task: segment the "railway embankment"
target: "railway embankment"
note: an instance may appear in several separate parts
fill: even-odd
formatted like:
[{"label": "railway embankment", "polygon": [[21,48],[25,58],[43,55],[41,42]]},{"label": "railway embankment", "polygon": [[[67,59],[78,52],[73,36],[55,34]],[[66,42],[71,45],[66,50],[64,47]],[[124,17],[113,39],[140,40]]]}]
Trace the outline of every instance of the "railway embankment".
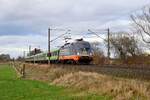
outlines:
[{"label": "railway embankment", "polygon": [[128,65],[130,66],[126,65],[69,65],[57,64],[53,64],[49,67],[49,66],[45,64],[46,65],[40,64],[27,64],[27,66],[33,66],[37,67],[37,66],[41,68],[46,68],[44,69],[49,68],[60,68],[64,70],[68,70],[72,72],[76,72],[80,71],[87,72],[93,72],[101,74],[106,75],[117,77],[126,78],[132,79],[145,80],[150,80],[150,67],[145,65],[146,66],[142,65],[141,66],[133,65]]},{"label": "railway embankment", "polygon": [[[150,74],[148,70],[148,69],[141,71],[140,70],[142,69],[138,68],[122,68],[123,67],[118,68],[114,67],[110,68],[110,66],[105,66],[105,69],[104,66],[86,65],[46,65],[30,64],[26,64],[25,70],[27,79],[35,80],[39,80],[47,83],[59,86],[63,86],[69,88],[74,88],[89,93],[93,93],[101,95],[108,95],[114,99],[115,100],[129,100],[134,99],[145,100],[149,100],[150,98],[150,79],[142,75],[140,77],[138,74],[142,73],[147,70],[146,74],[149,75]],[[132,76],[134,73],[134,77],[130,78],[130,74]],[[118,74],[124,74],[122,75],[116,75]],[[124,76],[125,72],[127,75]],[[142,79],[142,77],[144,78],[146,79]],[[134,70],[138,70],[139,71],[136,71]],[[135,73],[133,71],[137,72]]]}]

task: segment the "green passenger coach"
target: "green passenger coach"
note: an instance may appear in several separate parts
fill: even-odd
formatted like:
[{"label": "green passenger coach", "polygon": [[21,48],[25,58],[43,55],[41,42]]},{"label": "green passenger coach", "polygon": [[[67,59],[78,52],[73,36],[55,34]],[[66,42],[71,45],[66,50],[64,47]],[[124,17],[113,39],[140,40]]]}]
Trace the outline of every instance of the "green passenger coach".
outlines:
[{"label": "green passenger coach", "polygon": [[59,50],[54,50],[52,51],[51,52],[50,61],[55,63],[58,62],[59,58]]},{"label": "green passenger coach", "polygon": [[[26,57],[26,62],[33,62],[31,63],[36,62],[34,63],[39,62],[44,63],[48,62],[49,59],[48,54],[47,52],[44,52],[34,55]],[[59,50],[52,50],[51,52],[50,61],[53,62],[58,62],[59,56]]]}]

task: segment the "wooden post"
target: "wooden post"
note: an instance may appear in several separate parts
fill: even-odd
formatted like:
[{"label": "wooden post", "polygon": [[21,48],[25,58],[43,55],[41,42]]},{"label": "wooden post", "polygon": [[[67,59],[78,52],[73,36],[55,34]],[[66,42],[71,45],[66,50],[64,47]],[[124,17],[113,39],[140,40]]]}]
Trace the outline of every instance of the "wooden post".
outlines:
[{"label": "wooden post", "polygon": [[50,66],[50,27],[48,30],[48,63]]},{"label": "wooden post", "polygon": [[22,78],[25,78],[25,64],[23,64],[22,73]]}]

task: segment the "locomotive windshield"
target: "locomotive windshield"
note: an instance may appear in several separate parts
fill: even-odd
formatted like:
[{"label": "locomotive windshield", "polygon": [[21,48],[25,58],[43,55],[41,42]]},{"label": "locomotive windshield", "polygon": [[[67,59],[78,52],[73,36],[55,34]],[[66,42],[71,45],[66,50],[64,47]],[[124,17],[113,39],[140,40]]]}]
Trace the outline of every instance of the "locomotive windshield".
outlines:
[{"label": "locomotive windshield", "polygon": [[87,55],[91,54],[91,47],[89,43],[90,42],[80,41],[82,42],[77,42],[74,44],[74,48],[76,52],[77,55]]}]

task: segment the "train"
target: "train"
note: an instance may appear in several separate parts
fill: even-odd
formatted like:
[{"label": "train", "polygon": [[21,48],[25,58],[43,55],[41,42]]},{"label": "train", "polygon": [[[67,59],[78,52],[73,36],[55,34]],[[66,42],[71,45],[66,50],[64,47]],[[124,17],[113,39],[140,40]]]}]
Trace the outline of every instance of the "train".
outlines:
[{"label": "train", "polygon": [[35,54],[31,56],[31,55],[26,57],[25,61],[27,62],[36,63],[48,63],[49,59],[51,63],[55,63],[72,64],[90,64],[93,60],[93,53],[92,48],[89,42],[85,41],[82,39],[76,39],[76,41],[69,43],[67,43],[62,46],[58,49],[50,51],[50,55],[48,52],[43,52],[36,54]]}]

